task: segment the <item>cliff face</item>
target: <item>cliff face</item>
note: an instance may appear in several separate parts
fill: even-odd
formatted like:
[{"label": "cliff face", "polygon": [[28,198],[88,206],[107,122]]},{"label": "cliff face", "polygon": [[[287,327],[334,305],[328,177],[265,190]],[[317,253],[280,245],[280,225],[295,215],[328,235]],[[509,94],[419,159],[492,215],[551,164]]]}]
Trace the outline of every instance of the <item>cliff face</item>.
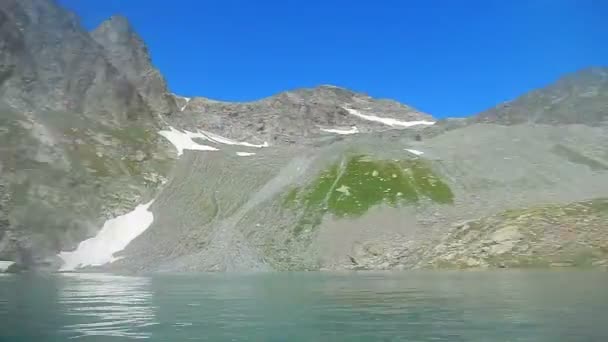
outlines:
[{"label": "cliff face", "polygon": [[[132,66],[114,65],[111,53],[80,26],[76,17],[50,0],[7,0],[0,3],[0,259],[19,260],[28,263],[39,263],[63,248],[70,248],[79,241],[95,233],[104,217],[119,214],[136,203],[159,183],[171,164],[170,149],[157,133],[160,125],[156,110],[160,105],[154,100],[167,92],[164,82],[151,86],[131,76],[152,68],[144,56],[137,70],[129,70]],[[146,49],[132,40],[128,41],[134,51]],[[170,106],[165,106],[164,115],[172,110]]]},{"label": "cliff face", "polygon": [[96,115],[109,121],[122,122],[148,119],[149,109],[134,85],[115,67],[111,64],[102,47],[92,39],[88,32],[81,28],[75,16],[58,7],[53,1],[23,0],[7,0],[0,3],[0,57],[2,61],[0,68],[0,95],[5,103],[18,110],[29,111],[46,111],[84,113]]},{"label": "cliff face", "polygon": [[114,16],[103,23],[91,33],[93,39],[102,46],[112,65],[133,84],[153,112],[157,114],[168,115],[178,110],[174,98],[167,90],[167,85],[159,70],[153,67],[147,47],[128,22],[126,18],[119,16]]}]

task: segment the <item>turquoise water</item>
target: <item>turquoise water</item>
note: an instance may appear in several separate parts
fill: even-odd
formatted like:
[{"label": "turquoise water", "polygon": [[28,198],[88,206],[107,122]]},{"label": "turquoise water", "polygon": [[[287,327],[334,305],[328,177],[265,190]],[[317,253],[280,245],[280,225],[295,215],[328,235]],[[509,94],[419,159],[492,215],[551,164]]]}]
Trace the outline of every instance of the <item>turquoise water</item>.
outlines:
[{"label": "turquoise water", "polygon": [[392,273],[346,273],[342,274],[312,273],[243,275],[169,275],[146,277],[126,277],[97,274],[82,274],[47,276],[0,276],[0,341],[126,341],[137,339],[168,342],[179,341],[608,341],[608,272],[524,272],[506,271],[502,272],[414,272]]}]

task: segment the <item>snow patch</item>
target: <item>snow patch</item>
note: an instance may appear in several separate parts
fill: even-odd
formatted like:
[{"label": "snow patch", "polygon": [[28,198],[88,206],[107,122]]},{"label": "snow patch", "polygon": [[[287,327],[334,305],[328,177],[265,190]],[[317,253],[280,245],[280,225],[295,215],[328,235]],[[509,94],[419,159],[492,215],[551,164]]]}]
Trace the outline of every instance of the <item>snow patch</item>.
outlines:
[{"label": "snow patch", "polygon": [[244,157],[248,156],[252,156],[256,154],[257,153],[247,152],[236,152],[236,155],[239,156]]},{"label": "snow patch", "polygon": [[420,125],[432,125],[436,123],[433,121],[428,121],[424,120],[420,121],[403,121],[392,118],[380,117],[373,115],[364,114],[357,110],[351,108],[345,107],[341,107],[344,109],[350,114],[369,121],[373,121],[377,122],[394,127],[410,127]]},{"label": "snow patch", "polygon": [[12,261],[0,261],[0,273],[2,273],[7,272],[10,267],[16,263]]},{"label": "snow patch", "polygon": [[179,98],[185,101],[185,103],[181,108],[180,106],[180,111],[182,111],[183,112],[189,103],[191,99],[190,97],[186,97],[178,95],[174,93],[172,93],[173,96],[177,98]]},{"label": "snow patch", "polygon": [[218,151],[218,149],[210,146],[202,145],[197,143],[192,140],[194,138],[200,138],[207,139],[207,137],[201,133],[197,133],[186,131],[182,132],[172,127],[168,127],[171,129],[169,131],[165,130],[159,131],[159,134],[164,137],[172,143],[177,150],[178,156],[182,155],[184,150],[211,151]]},{"label": "snow patch", "polygon": [[96,236],[81,242],[76,250],[71,252],[60,252],[58,255],[64,262],[59,271],[70,271],[87,266],[99,266],[119,260],[114,254],[123,250],[133,240],[145,231],[152,223],[154,219],[153,213],[148,210],[154,201],[148,202],[150,203],[138,205],[133,211],[106,221],[102,228]]},{"label": "snow patch", "polygon": [[405,151],[407,151],[418,156],[425,154],[423,153],[425,152],[417,151],[419,150],[409,149],[405,149]]},{"label": "snow patch", "polygon": [[251,143],[238,141],[215,134],[210,132],[202,131],[193,132],[185,130],[183,132],[172,127],[169,127],[170,130],[165,130],[159,131],[159,134],[166,138],[174,145],[178,152],[178,156],[182,156],[184,150],[213,151],[218,151],[217,148],[197,143],[191,139],[198,138],[203,139],[215,143],[229,145],[236,145],[255,148],[261,148],[270,146],[267,142],[260,144],[253,144]]},{"label": "snow patch", "polygon": [[189,103],[191,99],[192,98],[187,97],[183,97],[181,98],[185,100],[185,104],[180,108],[180,112],[181,111],[183,112]]},{"label": "snow patch", "polygon": [[267,141],[262,144],[254,144],[246,142],[241,142],[228,138],[209,132],[204,131],[200,131],[203,136],[203,138],[216,143],[231,145],[237,145],[256,148],[261,148],[270,146]]},{"label": "snow patch", "polygon": [[320,130],[325,132],[338,134],[342,135],[346,135],[359,133],[358,127],[354,126],[352,128],[348,130],[336,129],[329,129],[321,128]]}]

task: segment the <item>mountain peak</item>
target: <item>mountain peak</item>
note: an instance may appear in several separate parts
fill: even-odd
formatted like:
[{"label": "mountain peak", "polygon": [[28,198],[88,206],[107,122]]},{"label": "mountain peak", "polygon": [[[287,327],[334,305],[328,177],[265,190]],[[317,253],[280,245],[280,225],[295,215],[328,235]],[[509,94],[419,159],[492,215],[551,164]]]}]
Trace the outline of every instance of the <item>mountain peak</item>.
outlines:
[{"label": "mountain peak", "polygon": [[129,29],[131,29],[131,26],[129,20],[124,16],[120,14],[116,14],[114,15],[113,15],[102,23],[102,25],[111,25],[117,27],[121,27]]},{"label": "mountain peak", "polygon": [[127,18],[121,15],[114,15],[104,21],[96,28],[91,33],[91,34],[95,40],[108,40],[115,44],[124,44],[136,42],[141,48],[145,49],[145,45],[142,40],[135,31]]},{"label": "mountain peak", "polygon": [[608,100],[608,67],[589,67],[563,76],[548,86],[525,94],[516,99],[498,105],[473,117],[472,120],[480,122],[505,124],[509,125],[527,123],[558,124],[580,124],[593,125],[604,122],[608,122],[608,108],[606,104]]},{"label": "mountain peak", "polygon": [[94,40],[103,47],[112,64],[133,83],[154,112],[161,114],[168,114],[176,111],[177,107],[174,99],[167,91],[166,81],[158,70],[153,66],[149,52],[143,40],[135,31],[126,17],[119,15],[114,15],[99,25],[91,34]]},{"label": "mountain peak", "polygon": [[[118,62],[121,58],[125,63],[127,59],[142,63],[150,63],[150,58],[149,53],[143,41],[132,27],[127,18],[120,15],[114,15],[102,23],[90,33],[93,39],[107,50],[113,62]],[[121,56],[119,55],[127,52],[127,56]],[[135,72],[135,70],[129,70],[125,68],[125,71]],[[120,65],[116,65],[120,69]]]}]

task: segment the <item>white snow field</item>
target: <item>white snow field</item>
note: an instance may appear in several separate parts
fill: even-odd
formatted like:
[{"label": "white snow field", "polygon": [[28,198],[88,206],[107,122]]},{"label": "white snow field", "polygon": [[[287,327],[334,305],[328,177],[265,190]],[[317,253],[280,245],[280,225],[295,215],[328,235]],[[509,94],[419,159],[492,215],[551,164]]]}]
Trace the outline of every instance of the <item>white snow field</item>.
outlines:
[{"label": "white snow field", "polygon": [[350,128],[352,129],[347,130],[341,129],[332,129],[320,128],[320,130],[325,132],[338,134],[342,135],[346,135],[359,133],[358,127],[354,126]]},{"label": "white snow field", "polygon": [[205,136],[203,138],[208,140],[212,142],[229,145],[237,145],[249,147],[258,148],[268,147],[269,145],[266,141],[262,144],[254,144],[246,142],[242,142],[238,141],[218,135],[214,133],[204,131],[200,130],[199,133]]},{"label": "white snow field", "polygon": [[425,154],[423,153],[425,152],[417,151],[419,150],[409,149],[405,149],[405,151],[407,151],[418,156]]},{"label": "white snow field", "polygon": [[180,112],[181,111],[183,112],[189,103],[191,99],[192,98],[186,97],[181,97],[187,102],[180,108]]},{"label": "white snow field", "polygon": [[177,150],[178,155],[181,156],[184,150],[207,151],[218,151],[218,149],[210,146],[204,145],[197,143],[192,140],[194,138],[200,138],[207,139],[207,137],[201,133],[197,133],[186,131],[183,132],[172,127],[169,127],[169,131],[165,130],[159,131],[159,134],[164,137],[168,140],[174,145]]},{"label": "white snow field", "polygon": [[154,201],[147,202],[149,203],[139,205],[132,211],[123,215],[107,220],[96,236],[81,242],[78,246],[76,250],[69,252],[60,252],[58,255],[64,262],[59,271],[71,271],[81,267],[92,266],[99,266],[119,260],[113,255],[121,251],[133,240],[141,234],[152,224],[154,217],[152,213],[148,210]]},{"label": "white snow field", "polygon": [[0,273],[6,272],[11,266],[15,264],[15,262],[11,261],[0,261]]},{"label": "white snow field", "polygon": [[257,153],[249,152],[236,152],[236,155],[239,156],[243,157],[252,156],[256,154]]},{"label": "white snow field", "polygon": [[345,107],[341,107],[344,109],[350,113],[350,114],[369,121],[373,121],[377,122],[394,127],[410,127],[420,125],[432,125],[436,123],[433,121],[424,121],[426,120],[418,121],[403,121],[392,118],[380,117],[374,115],[364,114],[357,110],[351,108]]}]

